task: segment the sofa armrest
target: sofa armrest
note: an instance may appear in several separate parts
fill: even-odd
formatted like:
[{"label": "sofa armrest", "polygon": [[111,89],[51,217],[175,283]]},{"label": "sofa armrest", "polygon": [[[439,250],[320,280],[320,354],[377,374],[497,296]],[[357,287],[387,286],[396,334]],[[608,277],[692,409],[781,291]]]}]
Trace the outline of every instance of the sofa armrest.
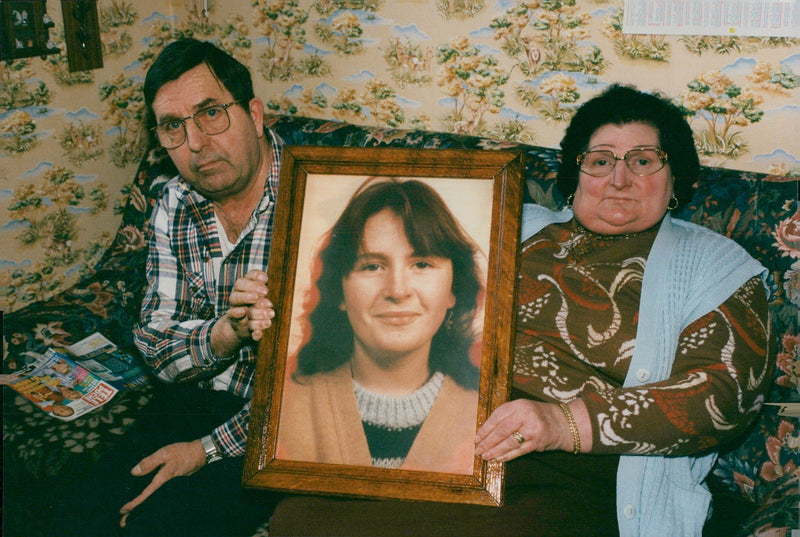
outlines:
[{"label": "sofa armrest", "polygon": [[146,247],[117,256],[114,260],[70,288],[50,299],[36,302],[4,316],[4,338],[6,342],[3,369],[7,372],[16,368],[16,361],[26,352],[41,352],[47,347],[59,348],[71,345],[95,332],[101,333],[123,350],[133,350],[132,327],[137,322],[145,281],[144,271]]}]

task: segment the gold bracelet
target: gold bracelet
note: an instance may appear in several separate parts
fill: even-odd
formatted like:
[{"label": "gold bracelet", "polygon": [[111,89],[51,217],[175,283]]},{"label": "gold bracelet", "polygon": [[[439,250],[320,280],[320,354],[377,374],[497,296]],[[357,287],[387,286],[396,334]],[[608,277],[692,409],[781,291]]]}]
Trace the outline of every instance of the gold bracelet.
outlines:
[{"label": "gold bracelet", "polygon": [[573,443],[573,448],[572,453],[576,455],[580,453],[581,443],[579,431],[571,410],[568,405],[562,402],[558,403],[567,420]]}]

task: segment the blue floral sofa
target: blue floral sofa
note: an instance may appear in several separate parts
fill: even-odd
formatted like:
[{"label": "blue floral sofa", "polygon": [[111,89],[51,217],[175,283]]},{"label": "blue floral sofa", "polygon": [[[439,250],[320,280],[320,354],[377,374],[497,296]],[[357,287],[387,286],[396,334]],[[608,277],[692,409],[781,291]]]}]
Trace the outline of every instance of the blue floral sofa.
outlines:
[{"label": "blue floral sofa", "polygon": [[[777,361],[771,398],[774,402],[799,402],[800,396],[800,214],[797,198],[799,178],[789,178],[704,167],[692,203],[678,215],[735,239],[770,270],[770,304],[774,326],[772,357]],[[92,274],[55,297],[4,315],[4,370],[9,371],[24,352],[69,345],[98,331],[125,350],[133,350],[131,329],[136,320],[145,284],[144,273],[146,247],[143,230],[160,187],[175,173],[170,162],[162,151],[152,149],[142,160],[130,188],[130,194],[117,235]],[[4,389],[3,426],[4,536],[43,537],[41,513],[50,509],[53,493],[89,472],[100,454],[112,448],[150,398],[151,388],[146,385],[120,393],[106,406],[68,423],[57,421],[40,412],[10,389]],[[714,522],[704,534],[731,537],[790,535],[790,529],[797,529],[800,494],[800,429],[797,418],[780,416],[778,406],[766,406],[760,418],[739,444],[726,448],[709,481],[715,497]],[[476,149],[492,150],[517,146],[526,152],[526,199],[554,208],[564,203],[553,182],[558,154],[552,149],[454,134],[361,127],[344,123],[287,116],[269,116],[265,122],[290,145],[369,146]]]}]

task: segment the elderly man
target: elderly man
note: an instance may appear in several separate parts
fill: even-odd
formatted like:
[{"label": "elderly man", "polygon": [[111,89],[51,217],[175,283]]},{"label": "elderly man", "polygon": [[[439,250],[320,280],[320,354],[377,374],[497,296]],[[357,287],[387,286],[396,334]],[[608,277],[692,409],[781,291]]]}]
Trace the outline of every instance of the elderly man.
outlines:
[{"label": "elderly man", "polygon": [[101,461],[99,473],[92,480],[98,505],[70,529],[80,535],[106,535],[119,531],[124,535],[214,536],[251,535],[269,515],[274,502],[271,493],[246,491],[240,486],[257,344],[275,313],[267,297],[266,274],[282,144],[278,137],[263,127],[263,102],[254,96],[250,72],[242,64],[210,43],[185,38],[167,46],[149,69],[144,85],[149,127],[157,142],[166,150],[179,172],[165,187],[151,217],[147,271],[148,286],[134,340],[157,380],[155,395],[115,453],[114,460]]}]

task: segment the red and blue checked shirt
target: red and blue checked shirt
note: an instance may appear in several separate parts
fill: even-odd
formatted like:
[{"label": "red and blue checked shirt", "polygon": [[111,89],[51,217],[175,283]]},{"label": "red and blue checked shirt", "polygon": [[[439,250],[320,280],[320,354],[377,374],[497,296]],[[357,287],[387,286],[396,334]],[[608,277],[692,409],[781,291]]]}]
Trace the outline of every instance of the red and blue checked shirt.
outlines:
[{"label": "red and blue checked shirt", "polygon": [[[264,195],[230,254],[223,258],[212,202],[200,195],[179,176],[168,181],[150,220],[149,252],[146,270],[148,285],[143,302],[140,322],[134,331],[134,340],[147,363],[157,377],[168,382],[198,382],[204,388],[230,392],[248,400],[241,411],[210,433],[225,456],[238,456],[244,454],[257,347],[254,341],[244,345],[231,357],[217,357],[211,349],[210,332],[215,321],[229,309],[229,296],[236,279],[253,269],[266,270],[271,242],[274,210],[278,191],[279,171],[283,143],[274,133],[268,131],[271,136],[273,156]],[[222,264],[218,275],[214,267]]]}]

